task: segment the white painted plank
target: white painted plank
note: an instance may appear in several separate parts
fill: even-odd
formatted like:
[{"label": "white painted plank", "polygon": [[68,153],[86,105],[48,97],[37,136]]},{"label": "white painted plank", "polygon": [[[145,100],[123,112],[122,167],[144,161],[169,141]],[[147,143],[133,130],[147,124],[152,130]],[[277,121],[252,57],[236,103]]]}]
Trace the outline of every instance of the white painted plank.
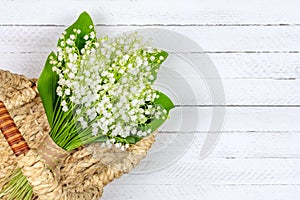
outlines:
[{"label": "white painted plank", "polygon": [[[216,84],[221,79],[201,79],[201,77],[193,78],[181,76],[177,77],[172,76],[168,76],[168,72],[166,72],[162,69],[158,77],[157,84],[159,85],[158,89],[160,89],[169,95],[177,99],[175,103],[178,105],[257,105],[281,105],[300,105],[300,80],[281,80],[249,79],[223,79],[222,82],[224,89],[225,97],[225,101],[223,101],[222,94]],[[213,86],[215,90],[209,90],[207,86]],[[213,93],[217,97],[212,100],[211,97]]]},{"label": "white painted plank", "polygon": [[[262,51],[299,51],[300,48],[298,42],[300,39],[300,26],[258,26],[239,26],[235,27],[213,26],[203,26],[199,27],[191,26],[180,27],[176,26],[169,26],[167,27],[162,27],[166,30],[175,31],[188,37],[198,43],[204,51],[212,52],[233,51],[251,52]],[[99,34],[120,34],[125,31],[136,29],[138,27],[127,27],[122,30],[120,27],[100,27],[97,29]],[[197,51],[200,49],[192,49],[194,47],[182,45],[182,49],[177,49],[176,51],[190,52],[191,51]],[[181,42],[179,41],[173,41],[171,37],[169,42]],[[152,28],[160,28],[158,25]],[[138,28],[144,28],[143,26]]]},{"label": "white painted plank", "polygon": [[[209,53],[207,54],[215,65],[221,77],[227,79],[237,78],[254,79],[258,78],[261,79],[266,79],[268,78],[273,79],[296,78],[300,77],[300,54],[294,53],[232,53],[228,54],[224,53]],[[212,76],[208,78],[218,78],[213,76]],[[192,74],[184,73],[189,76]]]},{"label": "white painted plank", "polygon": [[[169,26],[165,27],[155,26],[151,28],[162,28],[165,30],[175,31],[184,35],[192,39],[201,46],[205,52],[300,52],[300,26],[236,26],[232,27],[224,26]],[[0,52],[48,52],[55,49],[58,38],[64,29],[64,27],[48,26],[0,26]],[[104,26],[97,27],[98,35],[106,35],[113,36],[126,31],[131,31],[146,27],[127,26],[123,27],[117,26],[110,27]],[[198,48],[184,45],[181,45],[181,47],[176,49],[172,49],[173,51],[188,52],[200,51]],[[169,43],[177,42],[181,41],[173,41],[171,37],[165,39],[170,39]]]},{"label": "white painted plank", "polygon": [[[209,156],[204,159],[200,159],[200,151],[206,135],[197,133],[191,138],[191,134],[183,133],[177,134],[159,133],[157,141],[148,153],[148,155],[131,174],[113,183],[123,185],[130,184],[144,185],[155,184],[174,185],[197,184],[205,184],[209,183],[222,184],[299,184],[300,160],[295,154],[298,148],[299,141],[299,133],[289,134],[291,133],[251,133],[240,133],[236,132],[233,134],[223,133],[220,139]],[[286,154],[286,150],[291,151]]]},{"label": "white painted plank", "polygon": [[154,185],[109,185],[105,187],[103,197],[100,199],[105,200],[121,200],[125,199],[136,200],[154,200],[152,199],[161,200],[176,200],[180,199],[189,200],[221,200],[247,200],[245,199],[254,200],[285,200],[298,199],[300,195],[300,185],[209,185],[211,184],[203,185],[193,185],[189,184],[185,185]]},{"label": "white painted plank", "polygon": [[[225,131],[299,131],[300,129],[299,121],[300,113],[300,107],[225,107],[225,122],[222,130]],[[221,107],[213,107],[215,108],[205,107],[201,108],[197,107],[177,107],[171,111],[170,115],[170,119],[168,120],[163,128],[164,131],[208,131],[213,113],[213,109],[217,110],[220,109],[224,109]]]},{"label": "white painted plank", "polygon": [[[262,158],[300,158],[300,132],[222,132],[220,138],[216,144],[213,150],[209,156],[211,158]],[[200,154],[200,150],[204,142],[206,136],[206,132],[200,132],[190,133],[182,132],[176,133],[160,132],[156,138],[156,142],[153,147],[153,150],[156,151],[166,148],[169,144],[176,141],[176,137],[184,138],[186,136],[187,139],[191,138],[191,145],[188,149],[184,154],[189,157],[196,157]],[[179,143],[176,145],[180,148],[185,149],[185,143]],[[157,160],[164,159],[162,153],[160,158],[158,153]],[[190,135],[194,135],[194,137],[190,137]]]},{"label": "white painted plank", "polygon": [[[201,161],[196,153],[193,157],[184,156],[175,162],[169,165],[156,171],[147,172],[147,168],[142,169],[138,167],[132,173],[123,176],[119,179],[114,181],[113,184],[120,185],[149,185],[153,184],[162,185],[175,185],[198,184],[300,184],[300,159],[272,158],[266,158],[262,159],[258,158],[246,159],[231,159],[209,158],[202,160]],[[148,166],[154,162],[160,162],[157,160],[147,161]],[[153,167],[149,167],[149,168],[154,170]]]},{"label": "white painted plank", "polygon": [[207,1],[201,0],[178,1],[180,0],[168,1],[161,1],[157,0],[149,1],[141,0],[143,1],[117,0],[111,1],[107,0],[101,1],[73,1],[69,0],[65,1],[45,1],[33,0],[24,2],[20,1],[15,1],[5,0],[1,2],[0,13],[2,13],[0,24],[63,24],[70,23],[78,14],[84,10],[88,11],[93,15],[96,22],[106,24],[237,24],[299,24],[300,18],[298,14],[299,1],[295,0],[289,0],[285,1],[275,0],[271,3],[267,0],[253,1],[246,1],[232,0],[228,1],[216,0]]},{"label": "white painted plank", "polygon": [[[300,53],[228,53],[207,53],[206,55],[212,60],[222,79],[291,79],[300,77]],[[47,52],[21,53],[16,52],[12,53],[0,53],[0,67],[17,73],[21,73],[31,77],[38,77],[49,53]],[[182,67],[182,75],[188,78],[198,78],[194,74]],[[188,54],[176,53],[175,56],[184,56]],[[201,53],[193,53],[197,56],[201,56]],[[208,78],[219,78],[216,76],[209,76]]]},{"label": "white painted plank", "polygon": [[[176,133],[172,133],[160,132],[157,137],[156,141],[148,153],[148,156],[140,164],[132,174],[136,178],[147,179],[153,175],[158,177],[161,176],[161,181],[164,181],[164,178],[170,177],[170,181],[177,181],[176,177],[180,179],[191,177],[195,174],[201,176],[198,180],[202,180],[205,176],[203,183],[210,183],[216,181],[220,177],[212,177],[216,174],[225,173],[230,173],[230,170],[237,170],[230,174],[238,174],[232,180],[230,176],[222,177],[222,184],[224,180],[228,184],[233,184],[229,181],[243,181],[241,182],[234,182],[234,184],[243,184],[247,183],[248,175],[252,175],[253,183],[259,178],[259,183],[265,179],[252,174],[257,174],[259,170],[265,170],[266,174],[270,175],[267,183],[271,183],[271,175],[280,179],[283,176],[275,173],[282,173],[284,169],[287,174],[294,172],[299,164],[299,148],[300,136],[299,132],[222,132],[219,139],[215,145],[211,146],[212,150],[206,159],[201,160],[200,154],[207,135],[205,132],[189,133],[184,132]],[[246,171],[243,175],[242,179],[239,178],[241,171]],[[146,181],[137,184],[155,184]],[[162,184],[179,184],[180,182],[173,183],[169,182]],[[121,183],[127,184],[125,177]],[[178,174],[170,175],[171,171]],[[294,180],[299,180],[297,175]],[[135,184],[133,181],[129,184]],[[158,185],[163,183],[157,182]],[[270,166],[270,170],[266,169]],[[249,165],[249,168],[244,168]],[[208,170],[211,170],[208,175]]]}]

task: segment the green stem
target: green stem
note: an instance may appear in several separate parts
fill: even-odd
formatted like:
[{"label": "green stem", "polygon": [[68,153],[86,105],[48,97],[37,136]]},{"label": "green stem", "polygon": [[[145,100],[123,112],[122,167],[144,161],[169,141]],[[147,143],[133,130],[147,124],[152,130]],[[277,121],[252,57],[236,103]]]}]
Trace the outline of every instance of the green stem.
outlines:
[{"label": "green stem", "polygon": [[27,200],[31,200],[32,198],[32,188],[27,180],[27,179],[23,174],[20,168],[18,168],[10,175],[8,184],[6,185],[0,193],[0,198],[7,196],[8,200],[14,200],[18,199]]}]

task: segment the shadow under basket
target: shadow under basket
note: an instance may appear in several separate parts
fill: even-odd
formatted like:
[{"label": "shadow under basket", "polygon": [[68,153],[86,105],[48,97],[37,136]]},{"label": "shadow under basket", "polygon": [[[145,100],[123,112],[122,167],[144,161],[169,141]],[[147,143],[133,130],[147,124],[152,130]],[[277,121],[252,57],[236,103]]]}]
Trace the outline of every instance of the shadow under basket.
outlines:
[{"label": "shadow under basket", "polygon": [[[76,150],[67,155],[57,164],[55,168],[50,169],[46,163],[39,159],[38,148],[48,135],[49,127],[42,103],[37,91],[36,86],[37,79],[29,79],[24,76],[13,74],[7,71],[0,70],[0,99],[4,104],[13,120],[18,130],[24,139],[24,143],[27,145],[23,153],[25,155],[20,155],[12,150],[7,140],[1,132],[0,137],[0,191],[7,183],[8,177],[17,167],[21,167],[24,174],[31,184],[33,191],[33,199],[62,200],[98,200],[102,195],[103,191],[103,187],[115,179],[132,170],[145,157],[155,140],[155,133],[133,145],[125,151],[114,149],[103,148],[98,144],[93,144]],[[6,200],[6,197],[1,198]]]}]

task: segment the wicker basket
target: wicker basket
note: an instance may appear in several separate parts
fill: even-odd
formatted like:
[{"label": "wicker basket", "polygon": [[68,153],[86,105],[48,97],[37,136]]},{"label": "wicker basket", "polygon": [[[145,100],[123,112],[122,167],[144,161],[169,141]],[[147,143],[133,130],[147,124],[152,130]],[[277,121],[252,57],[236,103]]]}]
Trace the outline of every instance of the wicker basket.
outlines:
[{"label": "wicker basket", "polygon": [[155,135],[153,134],[142,140],[129,148],[125,153],[121,153],[114,149],[101,148],[100,145],[95,144],[82,148],[78,149],[70,154],[57,165],[56,170],[50,170],[43,164],[37,164],[37,160],[36,149],[48,134],[49,128],[42,104],[41,100],[36,90],[36,79],[28,79],[24,76],[13,74],[7,71],[0,70],[0,101],[3,101],[22,135],[25,139],[31,149],[25,156],[16,157],[1,133],[0,136],[0,190],[7,183],[7,177],[17,166],[22,167],[23,173],[32,184],[34,195],[33,199],[47,199],[84,200],[99,199],[103,192],[103,187],[114,179],[131,170],[143,159],[153,143],[155,139]]}]

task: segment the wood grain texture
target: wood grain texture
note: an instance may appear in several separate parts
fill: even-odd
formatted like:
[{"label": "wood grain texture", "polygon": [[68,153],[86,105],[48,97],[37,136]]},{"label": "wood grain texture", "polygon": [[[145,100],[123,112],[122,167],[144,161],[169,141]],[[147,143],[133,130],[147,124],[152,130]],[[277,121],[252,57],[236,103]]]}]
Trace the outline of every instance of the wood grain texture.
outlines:
[{"label": "wood grain texture", "polygon": [[195,24],[199,25],[214,24],[227,24],[231,25],[240,24],[300,24],[300,18],[298,14],[299,1],[295,0],[286,0],[288,1],[274,0],[271,3],[267,0],[242,1],[238,0],[222,1],[218,0],[195,0],[183,1],[179,0],[165,1],[154,0],[150,2],[145,0],[138,1],[134,0],[116,0],[88,1],[90,2],[76,0],[56,1],[46,1],[32,0],[24,2],[18,1],[5,0],[1,2],[0,13],[6,13],[1,16],[0,23],[3,24],[61,24],[70,23],[82,10],[86,10],[94,16],[96,23],[107,24],[160,24],[164,25],[171,24]]},{"label": "wood grain texture", "polygon": [[[256,158],[264,159],[265,158],[273,158],[300,159],[300,132],[278,131],[259,131],[255,132],[251,131],[246,132],[244,131],[222,131],[220,138],[214,148],[214,151],[209,156],[209,158],[225,158],[230,159],[243,158],[247,159]],[[200,150],[207,135],[207,132],[160,132],[157,137],[157,141],[154,145],[154,150],[161,150],[167,147],[171,143],[176,141],[176,138],[186,138],[190,139],[191,146],[187,148],[190,150],[186,154],[190,157],[196,157],[200,154]],[[179,143],[177,147],[185,150],[184,143]],[[189,136],[193,135],[193,137]]]},{"label": "wood grain texture", "polygon": [[[224,125],[222,130],[225,131],[300,131],[299,121],[300,111],[300,107],[272,107],[274,106],[266,107],[245,107],[226,107],[226,112]],[[178,130],[191,132],[194,131],[208,131],[210,125],[212,113],[212,107],[177,107],[171,111],[170,115],[172,116],[165,124],[163,128],[164,131],[178,131]],[[183,119],[185,123],[181,123]]]},{"label": "wood grain texture", "polygon": [[[126,175],[120,179],[115,180],[113,184],[122,185],[149,185],[153,184],[164,185],[184,185],[189,184],[193,185],[200,184],[299,184],[300,163],[300,159],[268,158],[260,159],[262,158],[246,158],[248,159],[240,158],[233,159],[219,158],[207,158],[201,161],[198,155],[190,156],[186,154],[178,160],[172,163],[170,163],[171,165],[151,173],[141,173],[142,169],[138,168],[140,173],[134,173],[134,171],[130,174]],[[160,161],[146,160],[140,163],[144,166],[151,165],[155,166],[155,163]]]},{"label": "wood grain texture", "polygon": [[142,199],[144,200],[163,199],[176,200],[180,199],[195,200],[220,200],[220,198],[223,200],[244,200],[248,199],[263,200],[286,200],[297,199],[300,195],[300,185],[264,185],[260,184],[256,185],[222,185],[218,184],[204,185],[189,185],[191,184],[183,185],[159,185],[155,184],[153,185],[110,185],[106,186],[106,190],[104,191],[103,200],[119,199],[138,200]]},{"label": "wood grain texture", "polygon": [[[191,38],[200,45],[205,52],[218,52],[237,53],[242,52],[246,53],[269,52],[300,52],[300,26],[215,26],[168,26],[164,27],[160,26],[152,26],[149,28],[161,28],[167,30],[175,31]],[[61,33],[67,27],[63,26],[0,26],[0,32],[1,36],[0,43],[0,52],[48,52],[55,49],[57,41]],[[123,32],[136,30],[150,27],[144,26],[126,26],[122,27],[116,26],[98,26],[96,30],[99,36],[107,35],[112,36],[120,34]],[[182,46],[183,47],[172,50],[178,52],[196,52],[200,50],[197,48],[186,47]],[[173,41],[171,37],[169,42],[179,42],[177,41]]]},{"label": "wood grain texture", "polygon": [[[171,89],[176,92],[176,96],[181,100],[174,100],[176,105],[192,105],[209,106],[214,105],[241,106],[245,105],[246,106],[282,106],[286,105],[291,106],[295,106],[300,105],[300,84],[299,80],[276,80],[254,79],[224,79],[222,82],[224,89],[226,101],[224,103],[221,97],[221,92],[215,95],[219,97],[213,103],[211,99],[211,93],[214,91],[209,91],[206,84],[214,85],[219,79],[204,79],[192,77],[176,77],[168,78],[162,74],[157,81],[159,84]],[[176,87],[172,85],[176,81]],[[189,87],[191,90],[187,90]],[[165,93],[168,93],[167,89]],[[168,95],[172,96],[171,93]],[[191,93],[192,89],[193,93]]]}]

